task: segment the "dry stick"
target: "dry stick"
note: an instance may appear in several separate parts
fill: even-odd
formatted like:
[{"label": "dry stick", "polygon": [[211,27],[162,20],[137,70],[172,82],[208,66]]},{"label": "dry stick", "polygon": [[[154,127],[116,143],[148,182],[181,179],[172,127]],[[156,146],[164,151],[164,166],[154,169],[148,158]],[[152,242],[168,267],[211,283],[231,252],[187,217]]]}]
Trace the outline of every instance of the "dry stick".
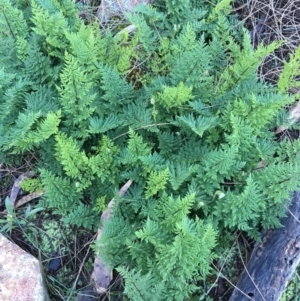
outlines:
[{"label": "dry stick", "polygon": [[[135,131],[142,129],[146,129],[146,128],[158,126],[171,125],[171,123],[157,123],[153,124],[145,125],[144,126],[132,129]],[[129,134],[129,131],[126,132],[117,136],[112,139],[113,141],[125,135]]]},{"label": "dry stick", "polygon": [[[94,266],[91,278],[93,285],[93,289],[97,294],[101,294],[107,291],[108,288],[113,277],[112,274],[112,270],[105,264],[101,258],[101,256],[97,256],[94,262]],[[100,221],[100,227],[98,230],[97,239],[101,238],[103,230],[103,225],[104,221],[108,221],[111,217],[112,212],[112,208],[115,202],[114,197],[109,203],[106,210],[102,213]],[[130,187],[133,181],[129,179],[126,184],[120,189],[119,194],[122,197]]]},{"label": "dry stick", "polygon": [[[72,287],[73,290],[75,290],[80,275],[85,263],[88,256],[91,248],[91,244],[90,243],[87,251],[80,265],[79,270],[77,273],[77,275]],[[72,293],[71,293],[66,301],[69,301],[72,296]],[[80,296],[80,297],[82,301],[82,296]],[[80,299],[78,300],[80,301]]]},{"label": "dry stick", "polygon": [[[231,251],[236,243],[237,241],[236,239],[235,241],[230,248],[230,249],[223,262],[221,265],[220,269],[218,270],[218,274],[216,279],[215,281],[210,287],[207,291],[206,294],[206,296],[208,296],[210,292],[215,286],[217,284],[218,280],[221,275],[223,269],[226,263],[228,258],[230,255]],[[235,236],[235,233],[234,234]]]},{"label": "dry stick", "polygon": [[236,286],[220,271],[218,269],[214,264],[212,264],[217,272],[232,286],[237,290],[243,295],[247,297],[248,299],[249,300],[256,301],[250,297]]}]

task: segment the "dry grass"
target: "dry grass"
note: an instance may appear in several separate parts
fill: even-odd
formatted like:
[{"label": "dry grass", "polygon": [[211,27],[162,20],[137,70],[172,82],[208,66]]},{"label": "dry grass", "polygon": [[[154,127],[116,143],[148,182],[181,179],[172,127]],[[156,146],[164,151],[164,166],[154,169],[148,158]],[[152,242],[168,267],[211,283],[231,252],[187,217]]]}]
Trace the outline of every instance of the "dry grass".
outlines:
[{"label": "dry grass", "polygon": [[285,41],[285,44],[278,49],[264,60],[259,69],[259,73],[260,77],[274,84],[276,83],[283,67],[283,61],[289,59],[289,54],[294,53],[295,49],[300,45],[300,0],[239,0],[234,2],[234,11],[242,22],[244,22],[246,28],[252,32],[252,41],[255,48],[259,42],[262,42],[268,44],[276,40]]}]

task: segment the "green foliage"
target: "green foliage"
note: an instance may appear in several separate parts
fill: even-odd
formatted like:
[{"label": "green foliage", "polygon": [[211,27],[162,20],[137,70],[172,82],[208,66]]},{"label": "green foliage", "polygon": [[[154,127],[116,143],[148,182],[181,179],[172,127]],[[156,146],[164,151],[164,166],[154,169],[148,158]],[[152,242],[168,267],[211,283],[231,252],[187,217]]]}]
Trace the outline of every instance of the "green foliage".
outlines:
[{"label": "green foliage", "polygon": [[191,95],[192,89],[192,87],[184,87],[184,85],[181,81],[177,87],[164,87],[164,91],[163,92],[159,92],[157,96],[157,101],[162,104],[162,106],[166,108],[166,109],[170,109],[173,107],[177,107],[183,105],[193,98],[192,93]]},{"label": "green foliage", "polygon": [[124,292],[131,300],[153,300],[153,299],[157,300],[161,300],[164,287],[163,288],[163,283],[157,283],[153,278],[149,272],[147,275],[141,275],[141,272],[135,272],[135,270],[128,270],[123,267],[120,267],[116,270],[122,275],[126,282],[126,286]]},{"label": "green foliage", "polygon": [[32,210],[30,206],[28,206],[24,214],[24,218],[18,218],[17,214],[14,209],[9,197],[6,197],[5,201],[5,205],[6,209],[7,212],[5,217],[0,219],[0,224],[4,225],[0,228],[0,232],[10,232],[14,229],[19,227],[20,228],[30,230],[31,232],[35,232],[34,226],[32,222],[29,220],[36,216],[37,213],[44,210],[44,208],[40,207],[33,209]]},{"label": "green foliage", "polygon": [[[91,270],[93,263],[91,260],[85,261],[81,261],[81,257],[87,256],[88,249],[79,244],[79,240],[87,238],[87,231],[83,229],[78,230],[56,219],[56,216],[50,215],[45,210],[38,219],[43,221],[42,224],[35,222],[35,232],[29,232],[25,230],[23,233],[26,243],[30,245],[32,249],[37,251],[39,258],[43,264],[44,277],[48,291],[51,296],[51,300],[62,299],[67,299],[74,300],[79,291],[73,287],[78,271],[78,264],[84,272]],[[85,285],[81,281],[77,281],[77,288]]]},{"label": "green foliage", "polygon": [[[163,194],[154,204],[148,203],[135,218],[134,232],[128,221],[120,217],[122,211],[118,210],[115,212],[116,216],[105,224],[105,229],[99,247],[104,240],[107,246],[100,256],[116,265],[129,265],[133,270],[128,272],[122,268],[119,269],[125,276],[129,283],[125,291],[128,295],[147,294],[147,287],[152,290],[152,285],[158,286],[156,300],[182,300],[200,289],[192,283],[203,278],[210,271],[209,262],[215,257],[211,250],[215,245],[216,234],[211,225],[203,223],[197,216],[195,219],[187,217],[191,212],[195,198],[195,194],[188,195],[183,198],[170,196]],[[128,249],[128,256],[119,256],[124,252],[124,248]],[[143,297],[147,300],[151,300],[151,295]],[[140,271],[135,276],[134,269]],[[135,300],[145,300],[141,297]]]},{"label": "green foliage", "polygon": [[94,226],[97,222],[99,219],[95,216],[93,211],[91,207],[83,204],[78,204],[80,205],[66,216],[62,218],[62,221],[70,225],[81,226],[87,229],[93,230]]},{"label": "green foliage", "polygon": [[95,211],[99,213],[100,215],[106,208],[106,203],[105,201],[106,197],[104,196],[100,197],[99,196],[96,200],[96,203],[93,209]]},{"label": "green foliage", "polygon": [[[0,106],[3,113],[0,118],[0,157],[10,162],[29,152],[34,153],[37,159],[36,170],[39,174],[44,192],[40,204],[56,213],[64,224],[93,229],[98,226],[99,216],[108,200],[115,198],[112,218],[105,223],[102,238],[94,247],[110,266],[118,268],[128,284],[124,292],[135,300],[148,300],[154,294],[156,300],[181,300],[203,293],[201,284],[210,274],[210,263],[218,254],[213,254],[217,244],[222,248],[223,239],[239,228],[256,239],[259,229],[280,226],[279,218],[283,216],[290,192],[298,188],[300,171],[299,160],[300,144],[287,141],[278,142],[272,131],[283,119],[285,107],[295,100],[286,93],[299,74],[293,69],[299,62],[299,50],[286,64],[277,87],[260,81],[255,71],[262,60],[282,43],[276,41],[268,46],[259,45],[255,51],[251,45],[249,34],[239,26],[230,12],[230,1],[159,0],[151,6],[140,6],[127,18],[137,29],[132,33],[117,33],[113,27],[102,32],[97,23],[87,25],[80,19],[74,2],[70,0],[37,0],[24,3],[6,0],[0,3],[0,34],[2,42],[0,46]],[[129,179],[133,180],[133,185],[124,197],[118,197],[116,191]],[[139,297],[140,289],[146,290]]]},{"label": "green foliage", "polygon": [[160,190],[164,189],[166,184],[168,180],[168,169],[164,169],[166,170],[160,172],[154,171],[150,173],[147,183],[147,185],[145,193],[145,197],[148,198],[149,198],[154,195]]},{"label": "green foliage", "polygon": [[299,293],[299,268],[297,268],[291,280],[287,286],[280,299],[280,301],[290,301],[295,300],[293,301],[298,301],[300,300]]},{"label": "green foliage", "polygon": [[298,79],[297,81],[297,76],[299,76],[300,58],[300,47],[298,47],[295,52],[293,56],[291,54],[290,56],[290,60],[284,64],[284,68],[282,72],[279,77],[278,83],[278,87],[279,91],[283,92],[287,92],[289,88],[296,88],[300,86],[300,83]]},{"label": "green foliage", "polygon": [[41,180],[37,178],[27,178],[21,182],[19,186],[25,191],[30,193],[37,192],[42,192],[43,188],[43,186]]},{"label": "green foliage", "polygon": [[45,188],[45,193],[42,199],[42,203],[45,207],[53,209],[56,214],[64,215],[75,209],[80,204],[80,200],[82,197],[82,193],[76,190],[76,183],[68,178],[65,178],[53,175],[52,172],[45,169],[40,169],[42,183]]}]

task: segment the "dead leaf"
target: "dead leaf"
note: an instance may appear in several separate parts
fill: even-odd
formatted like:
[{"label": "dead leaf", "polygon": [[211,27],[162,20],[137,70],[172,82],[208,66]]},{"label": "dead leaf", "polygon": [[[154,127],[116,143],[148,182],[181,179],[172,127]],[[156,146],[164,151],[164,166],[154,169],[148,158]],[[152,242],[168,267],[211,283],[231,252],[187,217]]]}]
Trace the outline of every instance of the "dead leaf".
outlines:
[{"label": "dead leaf", "polygon": [[32,171],[28,171],[30,172],[26,172],[22,174],[21,174],[15,182],[12,188],[10,196],[10,201],[13,207],[15,206],[15,202],[19,192],[21,188],[20,187],[20,183],[26,179],[27,178],[31,177],[36,173]]}]

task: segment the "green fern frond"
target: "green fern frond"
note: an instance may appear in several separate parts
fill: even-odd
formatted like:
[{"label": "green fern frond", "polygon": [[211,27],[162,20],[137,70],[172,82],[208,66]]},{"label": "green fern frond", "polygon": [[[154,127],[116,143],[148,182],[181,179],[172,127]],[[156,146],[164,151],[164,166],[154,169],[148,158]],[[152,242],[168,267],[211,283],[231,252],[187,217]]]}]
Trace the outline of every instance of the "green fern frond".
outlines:
[{"label": "green fern frond", "polygon": [[181,82],[175,87],[169,87],[165,86],[163,92],[157,94],[157,102],[161,104],[168,110],[174,107],[178,107],[184,105],[192,99],[194,98],[191,92],[192,92],[192,87],[185,87],[183,83]]},{"label": "green fern frond", "polygon": [[300,47],[298,47],[293,55],[290,55],[290,58],[288,62],[285,61],[283,70],[280,75],[278,81],[278,90],[283,93],[288,91],[291,87],[295,88],[300,87],[300,82],[295,78],[300,75],[300,70],[299,72],[300,66]]},{"label": "green fern frond", "polygon": [[185,115],[176,118],[177,121],[173,123],[176,124],[181,124],[189,128],[194,132],[201,137],[203,136],[204,132],[215,127],[218,123],[218,118],[216,117],[212,117],[198,116],[196,119],[192,114],[188,114],[190,115],[184,116]]},{"label": "green fern frond", "polygon": [[147,183],[145,194],[146,198],[149,198],[154,195],[160,190],[164,189],[167,182],[169,178],[169,172],[168,168],[162,171],[155,171],[150,172],[150,174],[148,178]]}]

